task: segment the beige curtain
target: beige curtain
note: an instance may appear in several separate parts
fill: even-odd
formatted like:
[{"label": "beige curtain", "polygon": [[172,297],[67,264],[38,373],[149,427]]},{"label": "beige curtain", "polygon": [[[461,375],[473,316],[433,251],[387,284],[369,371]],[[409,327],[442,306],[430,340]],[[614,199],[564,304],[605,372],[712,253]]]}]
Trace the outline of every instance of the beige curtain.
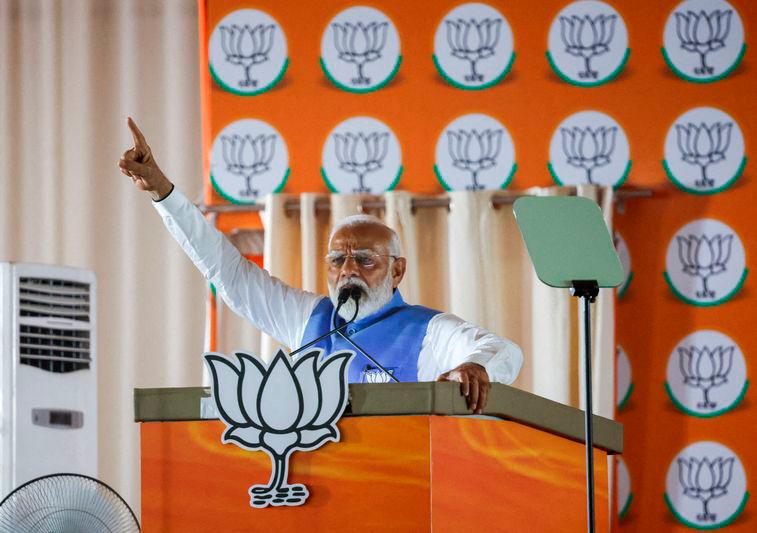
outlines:
[{"label": "beige curtain", "polygon": [[[566,404],[583,407],[583,392],[579,303],[564,290],[547,287],[536,278],[509,205],[495,208],[492,203],[493,192],[453,192],[439,198],[450,198],[450,208],[413,208],[411,192],[395,191],[383,195],[385,208],[368,212],[382,218],[398,232],[409,266],[400,288],[406,300],[454,313],[518,343],[525,353],[524,367],[514,386]],[[326,252],[330,225],[346,216],[360,212],[361,197],[354,195],[330,195],[330,215],[315,210],[316,200],[326,195],[303,194],[299,197],[301,212],[287,212],[284,205],[299,198],[291,195],[273,195],[265,199],[265,265],[270,272],[288,283],[326,295],[326,274],[322,259]],[[602,290],[596,304],[592,306],[593,397],[595,413],[613,418],[614,348],[613,291]],[[553,187],[532,189],[527,192],[534,195],[556,195],[577,194],[591,198],[601,204],[608,227],[612,224],[612,190],[588,186],[575,189]],[[253,329],[232,318],[233,328],[222,328],[220,350],[228,353],[240,343],[239,331],[249,338]],[[269,358],[278,346],[274,340],[263,336],[261,355]]]},{"label": "beige curtain", "polygon": [[131,141],[124,119],[131,114],[142,127],[164,171],[191,197],[201,191],[200,129],[196,2],[192,0],[3,0],[0,7],[0,260],[71,265],[95,270],[98,278],[99,476],[121,494],[139,514],[139,426],[133,422],[133,387],[195,386],[201,379],[201,356],[205,295],[203,279],[164,229],[146,194],[136,191],[130,181],[118,172],[116,162]]}]

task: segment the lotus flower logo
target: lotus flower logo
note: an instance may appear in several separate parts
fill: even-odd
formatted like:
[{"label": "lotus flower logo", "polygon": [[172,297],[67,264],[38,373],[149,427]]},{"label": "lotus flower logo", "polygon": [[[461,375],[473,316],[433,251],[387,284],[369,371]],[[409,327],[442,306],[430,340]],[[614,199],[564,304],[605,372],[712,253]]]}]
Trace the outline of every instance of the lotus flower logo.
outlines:
[{"label": "lotus flower logo", "polygon": [[395,370],[394,368],[388,368],[389,374],[380,369],[374,367],[370,365],[366,365],[366,366],[362,372],[362,383],[389,383],[391,380],[390,374],[394,374]]},{"label": "lotus flower logo", "polygon": [[232,134],[234,135],[221,135],[223,158],[228,172],[244,178],[246,188],[240,191],[238,195],[248,197],[258,197],[258,191],[252,187],[252,178],[270,170],[272,160],[274,156],[277,136],[273,134],[269,135],[262,134],[257,136]]},{"label": "lotus flower logo", "polygon": [[696,407],[711,409],[717,408],[717,403],[709,399],[709,393],[712,388],[718,387],[728,382],[728,375],[732,367],[735,346],[717,346],[712,349],[706,346],[699,348],[691,346],[687,347],[678,347],[679,362],[684,384],[703,390],[703,401],[698,403]]},{"label": "lotus flower logo", "polygon": [[469,190],[480,190],[485,187],[479,183],[478,178],[480,173],[495,166],[502,146],[503,129],[485,129],[480,132],[476,129],[466,130],[447,130],[448,150],[453,166],[458,169],[469,172],[472,183],[465,188]]},{"label": "lotus flower logo", "polygon": [[445,20],[447,41],[453,57],[470,63],[470,74],[465,76],[465,80],[471,82],[481,82],[485,78],[475,70],[477,62],[495,56],[495,49],[499,41],[503,19],[497,18],[486,18],[478,20],[472,18],[468,20],[459,19],[455,20]]},{"label": "lotus flower logo", "polygon": [[696,296],[702,298],[715,298],[715,291],[708,288],[708,280],[711,276],[726,273],[728,260],[730,259],[733,239],[733,234],[726,235],[716,234],[710,238],[703,233],[701,236],[691,235],[687,237],[677,235],[676,239],[678,246],[678,253],[684,273],[699,277],[702,281],[702,290],[696,292]]},{"label": "lotus flower logo", "polygon": [[276,26],[272,24],[242,25],[219,25],[221,36],[221,46],[227,61],[232,64],[240,66],[244,68],[245,79],[239,81],[239,87],[257,87],[259,81],[252,78],[252,72],[254,67],[269,60],[269,55],[273,46],[274,36]]},{"label": "lotus flower logo", "polygon": [[228,427],[222,437],[222,443],[233,443],[245,449],[265,451],[271,459],[273,468],[269,484],[249,487],[250,505],[257,508],[269,506],[294,506],[303,504],[310,494],[303,484],[288,484],[288,464],[291,453],[296,450],[304,451],[316,449],[329,441],[339,441],[339,433],[336,423],[347,405],[347,370],[354,353],[346,351],[333,354],[318,364],[320,350],[314,350],[302,357],[293,365],[282,351],[278,352],[268,368],[257,357],[244,353],[236,353],[237,365],[225,356],[211,353],[204,356],[211,370],[213,394],[220,417]]},{"label": "lotus flower logo", "polygon": [[707,176],[707,167],[725,160],[727,151],[730,145],[733,123],[715,122],[709,126],[704,123],[697,125],[690,123],[683,125],[675,124],[677,144],[683,161],[691,165],[699,166],[701,170],[701,179],[695,181],[696,186],[701,188],[714,187],[715,180]]},{"label": "lotus flower logo", "polygon": [[676,33],[680,41],[680,47],[687,52],[699,54],[700,60],[700,65],[694,68],[694,74],[703,75],[712,75],[714,71],[713,67],[707,65],[706,59],[708,54],[726,47],[725,41],[730,30],[733,11],[729,9],[715,9],[708,14],[703,10],[696,12],[690,11],[674,13],[676,24]]},{"label": "lotus flower logo", "polygon": [[358,181],[358,186],[352,190],[356,193],[366,193],[372,190],[365,185],[365,179],[368,174],[383,169],[383,163],[388,151],[389,132],[374,132],[367,134],[359,131],[357,134],[351,133],[337,133],[333,134],[335,153],[340,169],[356,176]]},{"label": "lotus flower logo", "polygon": [[693,457],[687,459],[679,457],[677,460],[679,479],[684,495],[701,501],[703,510],[701,514],[697,514],[697,520],[715,522],[718,516],[709,510],[709,504],[711,500],[728,494],[728,487],[731,482],[735,457],[730,457],[726,459],[720,456],[710,461],[706,456],[700,459]]},{"label": "lotus flower logo", "polygon": [[612,39],[614,35],[617,18],[615,14],[607,15],[601,14],[593,17],[589,15],[579,16],[575,15],[559,17],[561,36],[566,52],[574,56],[583,58],[585,70],[578,73],[579,78],[586,79],[598,79],[598,71],[591,69],[591,61],[593,57],[609,52]]},{"label": "lotus flower logo", "polygon": [[332,23],[334,42],[340,60],[356,65],[357,76],[351,80],[353,85],[371,85],[371,78],[365,75],[364,70],[365,65],[380,58],[387,39],[388,22],[372,22],[365,24],[361,22],[353,23]]},{"label": "lotus flower logo", "polygon": [[586,172],[586,181],[590,184],[594,184],[592,172],[597,168],[610,164],[612,154],[615,148],[616,138],[618,128],[614,126],[608,127],[600,126],[595,129],[587,127],[560,128],[562,140],[562,148],[569,165],[579,168],[583,168]]}]

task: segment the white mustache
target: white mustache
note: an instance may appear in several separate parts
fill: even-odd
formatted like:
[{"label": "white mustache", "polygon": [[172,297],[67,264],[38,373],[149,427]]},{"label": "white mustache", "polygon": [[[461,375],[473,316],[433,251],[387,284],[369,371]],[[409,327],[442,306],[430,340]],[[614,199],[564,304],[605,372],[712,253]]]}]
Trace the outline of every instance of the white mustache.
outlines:
[{"label": "white mustache", "polygon": [[349,285],[357,287],[366,292],[369,290],[368,284],[359,278],[355,277],[350,277],[339,281],[336,288],[338,292],[344,287]]},{"label": "white mustache", "polygon": [[[392,280],[391,275],[387,272],[387,276],[383,283],[376,287],[370,288],[365,281],[357,277],[352,277],[339,280],[334,287],[329,286],[329,293],[331,301],[336,308],[338,304],[337,298],[340,291],[346,286],[352,286],[361,289],[362,293],[360,300],[359,309],[357,320],[370,315],[377,311],[387,303],[392,298]],[[356,308],[356,303],[350,299],[341,306],[339,315],[346,320],[350,320]]]}]

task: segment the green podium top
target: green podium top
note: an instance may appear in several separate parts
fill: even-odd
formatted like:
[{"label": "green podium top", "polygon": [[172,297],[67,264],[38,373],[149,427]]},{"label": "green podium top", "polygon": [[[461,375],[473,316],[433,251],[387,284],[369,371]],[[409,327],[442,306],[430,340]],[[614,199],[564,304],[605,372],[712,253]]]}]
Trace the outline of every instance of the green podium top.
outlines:
[{"label": "green podium top", "polygon": [[[450,416],[471,415],[458,383],[448,382],[419,382],[411,383],[349,384],[349,403],[343,416],[445,415]],[[584,439],[584,411],[503,384],[493,383],[484,415],[517,422],[583,443]],[[134,388],[135,422],[187,421],[218,418],[209,387],[183,387],[179,388]],[[594,446],[610,453],[623,453],[623,426],[615,421],[594,414]]]},{"label": "green podium top", "polygon": [[533,263],[538,278],[547,285],[554,287],[569,288],[573,280],[596,280],[600,287],[617,287],[624,281],[624,272],[598,205],[587,197],[523,197],[516,201],[513,208],[515,217]]}]

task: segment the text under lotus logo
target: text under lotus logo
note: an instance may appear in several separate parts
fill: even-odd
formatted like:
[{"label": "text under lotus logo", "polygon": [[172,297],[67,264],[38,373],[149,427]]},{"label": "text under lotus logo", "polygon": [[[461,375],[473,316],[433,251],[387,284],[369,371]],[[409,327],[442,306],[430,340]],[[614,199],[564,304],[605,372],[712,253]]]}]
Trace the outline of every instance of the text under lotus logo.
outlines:
[{"label": "text under lotus logo", "polygon": [[597,169],[610,164],[612,155],[615,147],[618,128],[614,126],[607,127],[603,126],[595,128],[588,126],[584,128],[577,127],[567,128],[560,128],[563,152],[567,159],[567,163],[574,167],[583,169],[586,173],[586,183],[595,184],[593,172]]},{"label": "text under lotus logo", "polygon": [[727,9],[721,10],[717,9],[708,13],[702,9],[698,12],[690,11],[674,13],[676,25],[676,33],[680,42],[681,49],[699,55],[700,64],[693,69],[694,74],[701,75],[712,75],[715,69],[707,64],[707,55],[726,47],[725,41],[730,31],[733,10]]},{"label": "text under lotus logo", "polygon": [[684,384],[702,391],[704,401],[697,403],[697,407],[704,409],[713,409],[717,408],[717,403],[711,400],[709,396],[710,390],[718,387],[728,382],[728,375],[731,370],[733,362],[734,346],[725,347],[720,345],[712,348],[706,346],[700,347],[690,346],[678,348],[680,370]]},{"label": "text under lotus logo", "polygon": [[275,25],[269,24],[258,24],[253,26],[232,24],[227,26],[223,25],[219,27],[221,35],[221,45],[227,61],[232,64],[241,66],[244,70],[245,78],[239,81],[239,86],[245,88],[258,87],[258,80],[252,77],[254,68],[259,65],[269,60],[274,41]]},{"label": "text under lotus logo", "polygon": [[675,124],[677,144],[683,161],[700,168],[701,178],[694,182],[695,186],[701,188],[709,188],[714,186],[715,180],[707,176],[707,167],[725,161],[727,151],[730,145],[733,123],[727,122],[715,122],[709,125],[702,123],[696,125],[691,123],[683,124]]},{"label": "text under lotus logo", "polygon": [[351,79],[352,84],[358,86],[371,84],[371,79],[365,72],[366,65],[379,59],[387,40],[388,22],[371,22],[366,24],[362,22],[351,23],[347,22],[332,24],[335,49],[338,53],[338,59],[356,66],[357,76]]},{"label": "text under lotus logo", "polygon": [[716,234],[709,237],[704,234],[698,236],[692,234],[687,236],[676,236],[679,257],[683,272],[691,276],[698,277],[702,284],[702,289],[696,292],[696,296],[700,298],[716,298],[716,292],[708,287],[708,281],[710,277],[722,274],[727,271],[727,264],[731,256],[731,251],[734,235],[728,235]]},{"label": "text under lotus logo", "polygon": [[584,70],[578,73],[578,77],[584,79],[598,79],[598,72],[591,67],[592,58],[609,52],[615,29],[617,18],[615,14],[607,15],[601,14],[593,17],[587,14],[583,16],[573,15],[569,17],[565,16],[559,16],[561,37],[566,53],[584,59]]},{"label": "text under lotus logo", "polygon": [[220,417],[227,427],[221,439],[222,443],[233,443],[247,450],[261,450],[268,454],[272,463],[272,473],[268,484],[250,486],[250,505],[255,508],[303,505],[310,493],[305,485],[288,483],[289,458],[292,452],[314,450],[329,441],[338,441],[340,436],[336,423],[347,405],[347,370],[354,353],[347,351],[334,353],[319,362],[321,350],[312,350],[291,365],[289,357],[280,350],[267,368],[258,357],[242,352],[236,353],[236,362],[220,354],[208,353],[204,357],[211,370],[213,394]]},{"label": "text under lotus logo", "polygon": [[450,48],[450,52],[453,57],[468,62],[470,66],[470,73],[463,78],[470,82],[483,82],[483,75],[476,71],[476,66],[478,62],[494,56],[496,47],[499,41],[502,24],[502,19],[496,18],[485,18],[478,20],[473,18],[466,20],[460,18],[455,20],[445,20],[447,41]]},{"label": "text under lotus logo", "polygon": [[701,501],[703,512],[696,515],[697,520],[704,522],[717,522],[717,514],[709,510],[710,501],[728,494],[728,487],[732,479],[733,469],[735,459],[731,457],[727,458],[717,457],[711,461],[707,456],[700,458],[691,457],[687,459],[681,457],[677,459],[679,479],[685,496]]},{"label": "text under lotus logo", "polygon": [[244,178],[245,189],[239,191],[239,196],[257,198],[259,191],[253,187],[253,178],[270,170],[275,151],[277,136],[273,134],[261,134],[256,136],[232,134],[234,135],[221,135],[222,153],[227,172]]}]

